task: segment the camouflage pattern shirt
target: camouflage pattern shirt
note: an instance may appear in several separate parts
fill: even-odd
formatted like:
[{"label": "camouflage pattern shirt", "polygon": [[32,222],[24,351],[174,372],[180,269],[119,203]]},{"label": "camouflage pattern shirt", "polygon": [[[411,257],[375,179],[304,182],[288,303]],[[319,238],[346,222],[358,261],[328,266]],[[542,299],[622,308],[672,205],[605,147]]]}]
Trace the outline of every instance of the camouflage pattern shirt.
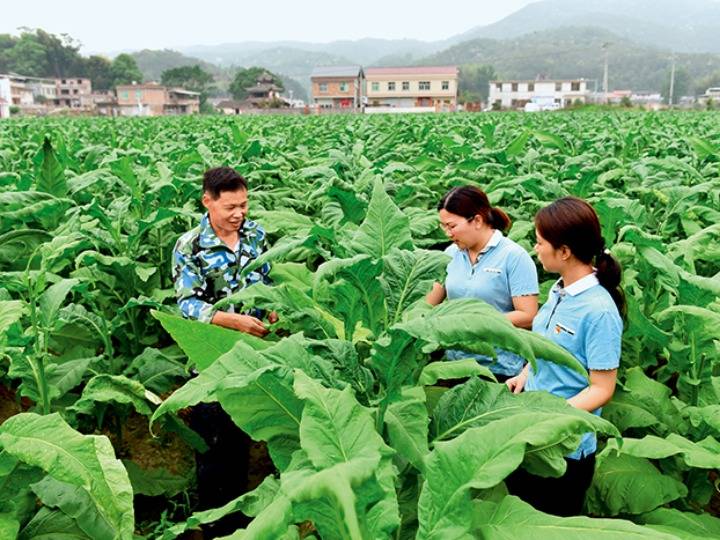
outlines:
[{"label": "camouflage pattern shirt", "polygon": [[203,217],[199,226],[181,236],[175,246],[173,256],[173,276],[178,304],[184,317],[209,323],[217,310],[212,304],[256,282],[270,283],[269,274],[271,266],[267,263],[241,278],[240,272],[266,249],[265,233],[262,227],[255,222],[245,219],[239,231],[239,242],[235,252],[218,238],[211,226],[207,212]]}]

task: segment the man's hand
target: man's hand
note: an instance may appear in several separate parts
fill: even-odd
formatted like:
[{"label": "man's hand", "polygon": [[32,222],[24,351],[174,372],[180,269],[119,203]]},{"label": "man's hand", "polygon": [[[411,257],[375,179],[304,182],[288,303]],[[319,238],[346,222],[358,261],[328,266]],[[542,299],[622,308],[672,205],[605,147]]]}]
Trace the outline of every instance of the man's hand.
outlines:
[{"label": "man's hand", "polygon": [[276,323],[279,319],[278,314],[274,311],[273,311],[269,313],[268,317],[268,321],[272,324]]},{"label": "man's hand", "polygon": [[249,315],[246,315],[217,311],[213,317],[211,323],[216,325],[250,334],[259,337],[263,337],[268,334],[268,330],[262,322],[258,319]]},{"label": "man's hand", "polygon": [[517,394],[522,392],[527,381],[528,375],[528,365],[526,365],[517,376],[508,379],[505,383],[508,388],[512,393]]}]

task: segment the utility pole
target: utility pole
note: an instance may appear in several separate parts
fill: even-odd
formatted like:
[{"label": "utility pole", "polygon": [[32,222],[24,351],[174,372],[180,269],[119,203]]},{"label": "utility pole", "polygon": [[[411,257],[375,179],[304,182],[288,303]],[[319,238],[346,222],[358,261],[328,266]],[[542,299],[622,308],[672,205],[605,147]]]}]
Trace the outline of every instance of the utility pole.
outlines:
[{"label": "utility pole", "polygon": [[669,93],[669,99],[668,101],[670,109],[673,107],[674,95],[675,76],[675,72],[676,64],[675,57],[673,54],[672,58],[671,73]]},{"label": "utility pole", "polygon": [[604,51],[604,61],[603,84],[604,100],[604,104],[608,104],[608,60],[609,52],[608,50],[610,45],[609,41],[602,44],[602,48]]}]

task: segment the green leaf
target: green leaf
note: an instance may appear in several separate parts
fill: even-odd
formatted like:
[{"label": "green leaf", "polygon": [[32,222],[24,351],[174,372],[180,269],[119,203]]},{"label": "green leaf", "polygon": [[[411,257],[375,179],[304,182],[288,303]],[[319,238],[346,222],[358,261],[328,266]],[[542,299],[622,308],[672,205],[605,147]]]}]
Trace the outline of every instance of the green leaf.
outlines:
[{"label": "green leaf", "polygon": [[94,414],[95,403],[106,403],[110,402],[131,405],[140,414],[148,416],[152,415],[151,403],[158,404],[161,399],[145,389],[141,383],[120,375],[115,376],[106,374],[100,374],[90,379],[84,388],[80,399],[69,409],[82,414]]},{"label": "green leaf", "polygon": [[50,328],[55,324],[59,311],[65,301],[66,297],[74,287],[78,285],[79,280],[75,279],[63,279],[52,285],[42,293],[38,299],[38,306],[42,323],[45,327]]},{"label": "green leaf", "polygon": [[421,387],[411,387],[403,390],[401,400],[390,404],[385,415],[384,420],[387,427],[389,442],[398,453],[420,471],[424,471],[425,467],[424,460],[429,451],[428,446],[428,416],[425,392]]},{"label": "green leaf", "polygon": [[57,414],[42,416],[32,413],[20,413],[6,420],[0,427],[0,444],[4,451],[29,464],[42,469],[56,480],[79,487],[87,492],[97,512],[112,528],[114,536],[120,538],[132,537],[134,526],[132,491],[127,474],[119,460],[115,459],[113,448],[105,436],[82,435],[75,431]]},{"label": "green leaf", "polygon": [[486,367],[480,364],[475,359],[461,359],[463,360],[443,361],[433,362],[425,366],[422,371],[417,384],[424,386],[434,385],[440,380],[462,379],[476,375],[486,377],[492,380],[496,380],[494,374]]},{"label": "green leaf", "polygon": [[369,255],[375,259],[381,259],[395,247],[403,249],[412,246],[412,241],[410,233],[409,220],[395,204],[386,192],[382,182],[379,178],[375,180],[371,199],[365,219],[352,239],[351,246],[355,253],[363,253]]},{"label": "green leaf", "polygon": [[135,495],[158,496],[164,495],[171,498],[189,487],[192,481],[191,475],[176,475],[163,468],[157,469],[143,469],[133,461],[127,460],[122,460],[126,470]]},{"label": "green leaf", "polygon": [[15,517],[8,513],[0,513],[0,540],[15,540],[20,527],[20,523]]},{"label": "green leaf", "polygon": [[201,371],[211,365],[217,358],[231,350],[236,343],[242,342],[257,350],[267,347],[269,344],[261,339],[248,334],[213,325],[190,320],[156,311],[151,311],[152,315],[157,319],[187,355],[191,362]]},{"label": "green leaf", "polygon": [[24,309],[23,302],[16,300],[13,301],[9,300],[0,301],[0,336],[6,332],[10,327],[13,324],[21,319]]},{"label": "green leaf", "polygon": [[80,486],[57,480],[50,476],[46,477],[38,483],[33,484],[32,488],[42,503],[47,507],[60,509],[63,513],[71,517],[77,526],[81,530],[90,538],[113,538],[116,534],[112,523],[98,511],[93,503],[90,493]]},{"label": "green leaf", "polygon": [[619,449],[616,441],[609,441],[607,446],[603,453],[609,453],[615,450],[622,454],[653,459],[659,459],[677,456],[685,462],[687,466],[706,469],[720,469],[720,443],[710,437],[696,443],[689,440],[675,433],[671,433],[665,439],[652,435],[647,435],[641,439],[623,438],[622,445]]},{"label": "green leaf", "polygon": [[702,540],[712,538],[720,538],[720,519],[707,513],[699,514],[684,512],[670,508],[660,508],[649,513],[633,518],[638,522],[658,531],[674,535],[683,540]]},{"label": "green leaf", "polygon": [[618,456],[605,456],[600,459],[596,469],[592,485],[588,491],[586,504],[592,513],[614,516],[622,514],[638,514],[650,511],[664,504],[687,495],[687,488],[680,482],[669,476],[664,475],[646,459],[622,454]]},{"label": "green leaf", "polygon": [[37,175],[36,184],[38,191],[48,193],[58,197],[64,197],[68,194],[68,189],[65,177],[65,169],[58,160],[49,137],[46,137],[42,147],[35,159],[42,161]]},{"label": "green leaf", "polygon": [[420,250],[409,251],[395,248],[383,258],[383,270],[381,280],[387,304],[388,318],[388,326],[401,320],[403,313],[407,307],[425,296],[431,289],[434,282],[439,282],[443,280],[449,258],[443,252]]},{"label": "green leaf", "polygon": [[542,459],[545,466],[544,471],[532,471],[556,476],[562,474],[566,467],[564,456],[573,451],[580,442],[583,432],[595,430],[597,424],[590,413],[585,413],[585,417],[578,415],[560,415],[553,413],[529,411],[515,414],[480,427],[469,429],[450,441],[435,443],[435,447],[426,460],[425,480],[418,505],[419,530],[417,539],[468,537],[473,515],[472,490],[491,488],[501,481],[522,463],[526,452]]},{"label": "green leaf", "polygon": [[589,540],[677,540],[675,536],[637,525],[628,521],[616,519],[596,519],[585,517],[562,518],[539,512],[530,505],[513,496],[507,496],[498,504],[491,502],[481,501],[475,502],[473,517],[473,537],[488,540]]},{"label": "green leaf", "polygon": [[34,539],[41,540],[94,540],[93,538],[86,536],[71,517],[59,510],[51,510],[46,507],[41,507],[39,510],[20,532],[17,540],[30,540]]}]

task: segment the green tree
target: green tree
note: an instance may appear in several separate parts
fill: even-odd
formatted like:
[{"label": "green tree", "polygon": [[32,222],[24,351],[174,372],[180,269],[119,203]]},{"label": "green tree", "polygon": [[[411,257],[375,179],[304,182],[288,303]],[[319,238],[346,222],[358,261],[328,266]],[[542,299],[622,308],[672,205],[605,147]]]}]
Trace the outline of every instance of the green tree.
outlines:
[{"label": "green tree", "polygon": [[170,87],[181,87],[187,90],[198,92],[200,93],[200,106],[201,112],[206,113],[212,112],[212,108],[206,108],[208,93],[214,81],[214,77],[209,73],[205,72],[198,64],[194,66],[184,66],[166,70],[162,73],[161,80],[163,85]]},{"label": "green tree", "polygon": [[135,60],[130,54],[120,54],[112,61],[111,70],[113,82],[113,86],[121,84],[129,84],[134,81],[138,82],[142,82],[143,78]]},{"label": "green tree", "polygon": [[8,50],[6,57],[8,71],[16,72],[23,75],[43,77],[49,75],[49,68],[46,55],[43,46],[34,39],[24,34],[17,42],[13,48]]},{"label": "green tree", "polygon": [[84,61],[84,76],[88,78],[92,81],[92,85],[94,89],[103,90],[107,90],[112,89],[114,80],[111,61],[102,56],[91,56]]},{"label": "green tree", "polygon": [[459,83],[459,101],[462,103],[480,101],[487,101],[489,90],[489,82],[497,77],[495,70],[491,65],[485,65],[469,64],[461,67]]},{"label": "green tree", "polygon": [[249,68],[243,68],[239,69],[229,87],[229,90],[234,99],[240,100],[247,97],[247,93],[246,88],[256,85],[257,78],[266,72],[270,74],[273,79],[273,83],[284,90],[284,86],[280,77],[261,67],[254,66]]}]

